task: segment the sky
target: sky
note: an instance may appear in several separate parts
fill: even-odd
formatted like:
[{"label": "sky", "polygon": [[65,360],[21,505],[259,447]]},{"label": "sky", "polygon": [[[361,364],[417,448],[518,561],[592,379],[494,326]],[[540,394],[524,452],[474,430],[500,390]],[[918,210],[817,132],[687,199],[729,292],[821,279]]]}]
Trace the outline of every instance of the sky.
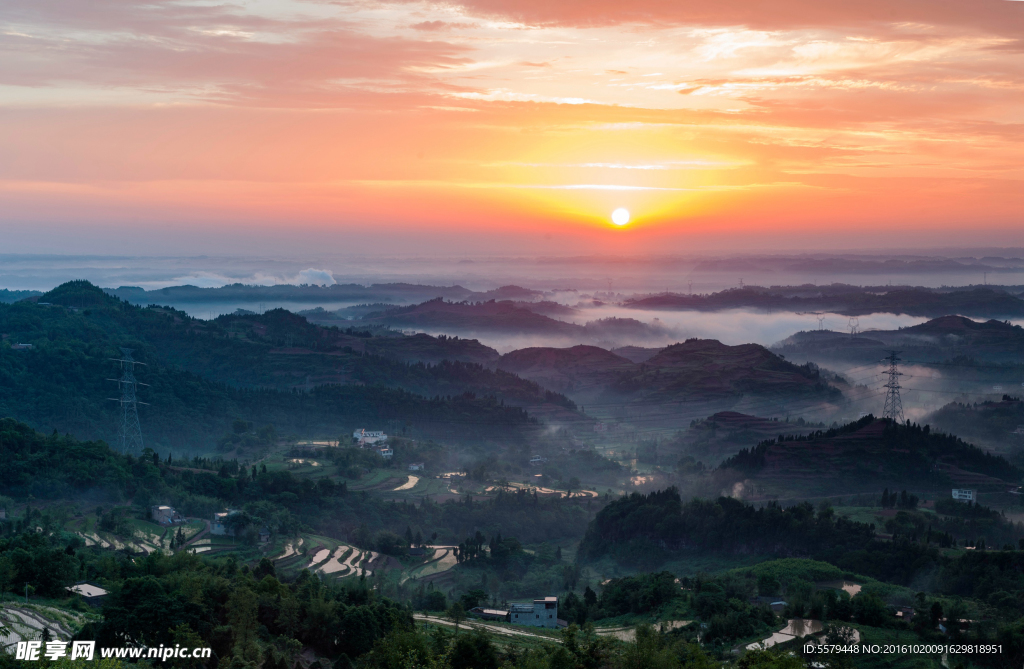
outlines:
[{"label": "sky", "polygon": [[[1007,0],[779,0],[770,3],[745,0],[467,0],[446,3],[325,0],[5,0],[0,7],[0,232],[5,252],[111,253],[580,253],[669,253],[686,251],[1024,245],[1024,3]],[[616,208],[631,212],[628,225],[611,223]]]}]

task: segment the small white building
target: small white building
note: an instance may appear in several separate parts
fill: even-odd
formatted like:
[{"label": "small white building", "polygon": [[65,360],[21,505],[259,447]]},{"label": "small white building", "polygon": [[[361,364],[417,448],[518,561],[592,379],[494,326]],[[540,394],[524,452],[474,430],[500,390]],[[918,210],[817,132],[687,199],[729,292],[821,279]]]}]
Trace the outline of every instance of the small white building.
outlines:
[{"label": "small white building", "polygon": [[388,459],[392,459],[394,452],[392,448],[386,447],[381,447],[377,449],[379,453],[383,458]]},{"label": "small white building", "polygon": [[173,507],[161,505],[151,506],[151,517],[154,522],[161,525],[170,525],[180,523],[185,520]]},{"label": "small white building", "polygon": [[510,605],[509,621],[514,624],[548,628],[558,628],[558,601],[557,597],[546,597],[542,599],[535,599],[532,604],[528,603],[514,603]]},{"label": "small white building", "polygon": [[536,455],[530,458],[529,464],[532,466],[538,466],[546,462],[547,459],[538,455]]},{"label": "small white building", "polygon": [[383,431],[370,431],[363,429],[354,430],[353,436],[353,440],[359,445],[363,447],[368,447],[378,443],[387,441],[388,437]]},{"label": "small white building", "polygon": [[239,513],[239,511],[230,509],[224,512],[215,513],[213,517],[210,530],[213,535],[234,535],[233,531],[229,532],[226,523],[227,519],[231,516]]},{"label": "small white building", "polygon": [[6,520],[7,516],[7,510],[4,508],[0,508],[0,520]]},{"label": "small white building", "polygon": [[952,498],[962,502],[976,502],[976,491],[969,489],[952,489]]},{"label": "small white building", "polygon": [[73,586],[65,588],[68,592],[79,595],[89,604],[93,606],[100,606],[109,593],[101,587],[86,582],[82,582]]},{"label": "small white building", "polygon": [[424,463],[420,462],[421,463],[412,463],[408,465],[408,471],[422,471],[425,467]]}]

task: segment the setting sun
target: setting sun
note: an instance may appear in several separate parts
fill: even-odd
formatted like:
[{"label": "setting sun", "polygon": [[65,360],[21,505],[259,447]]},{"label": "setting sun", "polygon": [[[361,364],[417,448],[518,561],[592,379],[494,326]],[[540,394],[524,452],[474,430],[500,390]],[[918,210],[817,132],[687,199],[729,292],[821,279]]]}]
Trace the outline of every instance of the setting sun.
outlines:
[{"label": "setting sun", "polygon": [[630,219],[630,212],[624,208],[619,208],[612,212],[612,222],[618,226],[623,226],[629,223]]}]

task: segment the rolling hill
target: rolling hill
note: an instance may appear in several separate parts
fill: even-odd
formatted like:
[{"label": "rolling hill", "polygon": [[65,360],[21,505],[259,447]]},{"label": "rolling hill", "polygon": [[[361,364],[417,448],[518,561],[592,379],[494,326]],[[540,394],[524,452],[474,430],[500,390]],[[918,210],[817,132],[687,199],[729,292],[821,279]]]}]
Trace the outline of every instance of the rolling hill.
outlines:
[{"label": "rolling hill", "polygon": [[1024,447],[1024,402],[1020,400],[1021,393],[1014,395],[1004,395],[1001,400],[971,403],[951,402],[929,415],[926,420],[938,429],[952,431],[964,438],[997,452],[1004,453],[1018,459]]},{"label": "rolling hill", "polygon": [[934,432],[927,426],[897,424],[868,415],[856,422],[825,431],[819,430],[807,435],[767,440],[750,449],[745,449],[719,466],[721,470],[735,469],[745,481],[745,487],[758,491],[754,496],[761,498],[800,492],[805,495],[837,495],[879,491],[885,487],[924,490],[943,490],[954,486],[1001,492],[1020,485],[1024,472],[999,456],[988,453],[952,435]]},{"label": "rolling hill", "polygon": [[[409,357],[422,350],[489,355],[478,343],[448,338],[379,338],[360,332],[321,328],[281,309],[259,316],[227,316],[212,322],[200,321],[169,308],[140,308],[110,296],[87,282],[71,282],[45,294],[39,303],[26,301],[0,306],[0,414],[22,419],[41,429],[71,431],[83,437],[111,439],[115,428],[113,404],[107,401],[117,390],[107,379],[115,374],[119,347],[132,347],[136,359],[148,365],[139,371],[140,380],[151,385],[139,392],[150,405],[141,411],[150,438],[169,447],[208,450],[237,417],[260,424],[274,423],[281,432],[332,437],[356,428],[391,423],[424,436],[442,436],[455,440],[499,439],[517,441],[538,427],[520,407],[530,405],[542,413],[576,416],[571,402],[526,380],[470,362],[450,361],[435,365],[411,364],[370,352],[376,350]],[[31,349],[12,349],[10,342],[33,344]]]},{"label": "rolling hill", "polygon": [[580,403],[608,402],[614,399],[627,403],[658,404],[740,398],[744,396],[770,396],[781,399],[814,398],[826,401],[840,399],[841,393],[823,380],[816,369],[794,365],[756,344],[729,346],[714,340],[691,339],[662,349],[642,363],[637,363],[609,351],[594,346],[580,346],[564,349],[538,347],[514,351],[501,357],[498,367],[565,393]]},{"label": "rolling hill", "polygon": [[899,349],[904,359],[922,362],[941,362],[959,359],[1001,363],[1018,363],[1024,355],[1024,327],[999,320],[975,321],[964,316],[948,315],[916,325],[895,330],[872,330],[853,336],[847,333],[828,331],[802,331],[772,346],[772,350],[791,358],[825,362],[836,360],[859,363],[878,360],[894,348]]},{"label": "rolling hill", "polygon": [[587,322],[583,325],[559,319],[574,317],[577,313],[574,308],[550,302],[527,303],[508,300],[492,300],[484,302],[451,302],[438,298],[417,305],[387,309],[377,313],[368,313],[358,322],[364,324],[475,336],[479,335],[524,337],[529,336],[559,339],[567,342],[614,345],[621,342],[640,341],[665,341],[671,337],[671,331],[656,324],[645,324],[635,319],[610,317]]}]

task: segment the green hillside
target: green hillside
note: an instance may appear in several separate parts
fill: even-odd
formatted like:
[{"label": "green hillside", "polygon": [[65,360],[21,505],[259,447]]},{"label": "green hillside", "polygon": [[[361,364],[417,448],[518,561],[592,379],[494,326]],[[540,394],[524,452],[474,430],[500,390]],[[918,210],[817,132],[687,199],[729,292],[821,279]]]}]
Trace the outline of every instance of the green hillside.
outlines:
[{"label": "green hillside", "polygon": [[[154,447],[208,451],[235,419],[276,426],[280,433],[334,438],[359,427],[390,426],[411,435],[477,443],[492,440],[522,442],[536,425],[520,406],[554,406],[571,413],[572,402],[508,373],[490,371],[475,363],[411,364],[346,349],[347,341],[367,338],[309,324],[303,319],[283,311],[247,318],[225,317],[209,324],[168,308],[139,308],[109,296],[87,282],[70,282],[44,295],[39,301],[0,305],[0,414],[17,418],[43,429],[111,440],[116,431],[116,404],[107,399],[117,395],[116,379],[121,346],[134,349],[134,359],[147,365],[136,370],[139,381],[150,385],[139,389],[144,432]],[[12,349],[10,342],[33,344],[31,349]]]},{"label": "green hillside", "polygon": [[1024,471],[1012,465],[1003,457],[985,452],[953,435],[930,431],[930,427],[910,424],[897,424],[868,415],[856,422],[841,427],[763,441],[751,449],[744,449],[721,464],[720,469],[734,469],[766,489],[778,493],[784,490],[802,490],[808,494],[847,494],[897,486],[931,490],[965,487],[1003,491],[1022,482]]}]

